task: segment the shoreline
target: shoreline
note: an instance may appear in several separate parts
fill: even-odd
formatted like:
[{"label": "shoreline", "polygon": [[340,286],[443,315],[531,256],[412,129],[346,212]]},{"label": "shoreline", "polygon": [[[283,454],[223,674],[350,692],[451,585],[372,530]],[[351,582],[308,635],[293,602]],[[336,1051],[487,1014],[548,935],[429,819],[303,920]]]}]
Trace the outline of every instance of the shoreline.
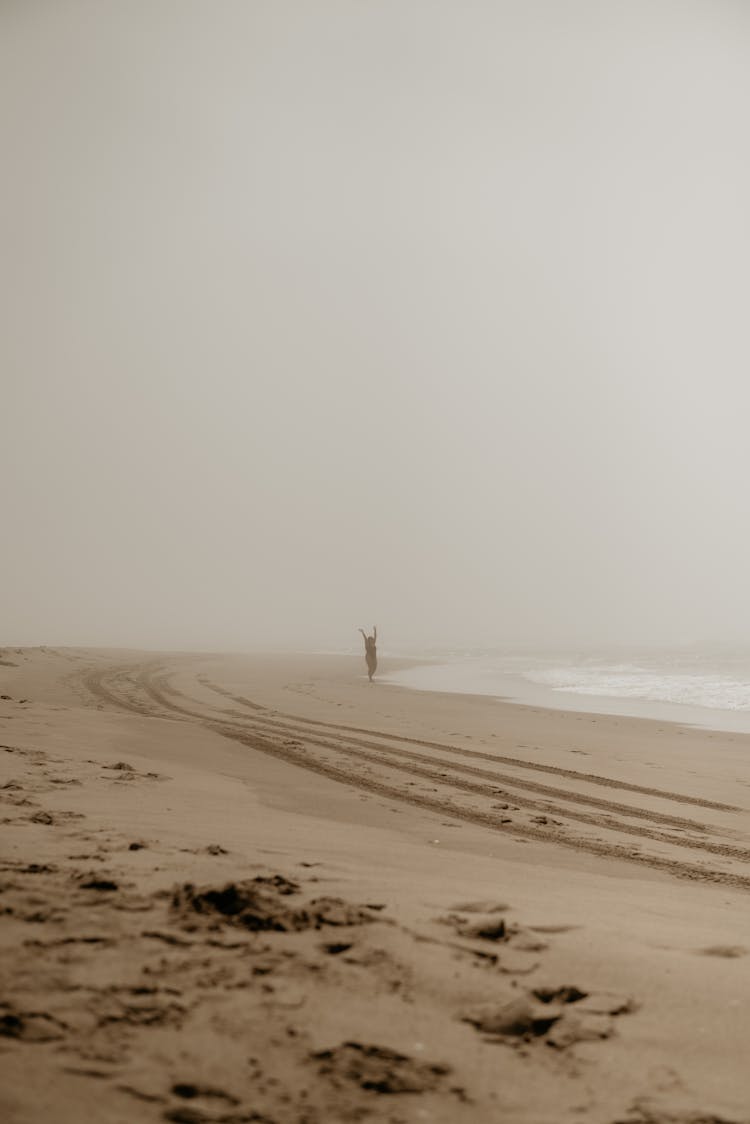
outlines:
[{"label": "shoreline", "polygon": [[[548,687],[525,680],[522,676],[509,674],[496,675],[497,688],[479,690],[475,675],[460,682],[461,663],[446,664],[435,661],[415,661],[409,666],[381,676],[382,683],[399,689],[445,695],[460,695],[470,698],[491,698],[501,703],[541,708],[548,710],[650,720],[710,730],[750,734],[750,711],[618,695],[588,694],[583,690],[570,690]],[[422,668],[427,669],[425,674],[419,673]]]},{"label": "shoreline", "polygon": [[[627,719],[696,728],[705,732],[750,735],[750,711],[614,695],[595,694],[549,687],[526,680],[520,675],[502,673],[505,690],[472,690],[464,686],[410,682],[411,673],[423,670],[453,675],[462,665],[460,660],[449,664],[437,656],[385,655],[381,658],[373,685],[449,698],[456,696],[475,702],[492,701],[500,705],[547,711],[551,714],[597,715],[603,718]],[[144,656],[150,660],[177,659],[248,661],[308,661],[313,664],[320,660],[349,661],[357,678],[366,684],[368,675],[363,671],[357,676],[356,667],[364,662],[358,649],[325,650],[321,649],[263,648],[225,652],[209,649],[176,649],[90,648],[60,645],[44,645],[28,648],[12,647],[7,652],[66,654],[74,660],[86,658],[84,654],[93,652],[115,659],[132,659]]]}]

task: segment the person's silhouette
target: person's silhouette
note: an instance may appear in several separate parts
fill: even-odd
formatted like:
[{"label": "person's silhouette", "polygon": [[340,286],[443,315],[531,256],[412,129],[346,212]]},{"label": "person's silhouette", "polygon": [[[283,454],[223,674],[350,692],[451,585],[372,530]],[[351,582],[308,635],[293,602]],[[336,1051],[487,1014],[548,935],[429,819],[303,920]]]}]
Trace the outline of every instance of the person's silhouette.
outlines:
[{"label": "person's silhouette", "polygon": [[373,626],[373,636],[368,636],[363,629],[359,629],[364,639],[365,645],[365,654],[368,676],[371,683],[377,667],[377,653],[376,649],[377,633],[377,627]]}]

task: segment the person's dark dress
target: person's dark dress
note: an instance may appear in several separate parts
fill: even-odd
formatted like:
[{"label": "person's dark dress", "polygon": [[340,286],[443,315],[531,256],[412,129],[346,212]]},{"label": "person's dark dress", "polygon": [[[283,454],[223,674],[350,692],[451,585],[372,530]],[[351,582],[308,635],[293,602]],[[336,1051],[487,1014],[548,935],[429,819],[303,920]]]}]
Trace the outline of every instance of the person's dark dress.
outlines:
[{"label": "person's dark dress", "polygon": [[376,647],[377,631],[375,627],[372,636],[367,636],[362,628],[359,630],[363,635],[365,643],[365,655],[369,681],[372,681],[373,676],[377,668],[377,654]]}]

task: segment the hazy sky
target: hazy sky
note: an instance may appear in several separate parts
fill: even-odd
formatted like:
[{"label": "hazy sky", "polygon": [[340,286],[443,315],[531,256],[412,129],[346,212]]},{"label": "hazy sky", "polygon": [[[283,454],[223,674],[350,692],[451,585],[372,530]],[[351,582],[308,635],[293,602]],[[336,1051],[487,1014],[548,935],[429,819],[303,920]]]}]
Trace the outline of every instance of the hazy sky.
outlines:
[{"label": "hazy sky", "polygon": [[750,642],[750,315],[750,5],[739,0],[337,0],[0,0],[0,387],[1,642],[231,647],[357,643],[356,626],[376,623],[387,642],[665,642],[712,639]]}]

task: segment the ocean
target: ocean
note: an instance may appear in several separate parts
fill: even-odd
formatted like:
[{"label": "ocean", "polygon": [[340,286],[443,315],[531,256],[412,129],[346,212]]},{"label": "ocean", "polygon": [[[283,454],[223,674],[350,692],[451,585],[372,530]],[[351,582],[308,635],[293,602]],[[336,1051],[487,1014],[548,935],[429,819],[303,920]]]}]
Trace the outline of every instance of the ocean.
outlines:
[{"label": "ocean", "polygon": [[379,676],[389,683],[410,689],[492,696],[527,704],[561,709],[659,718],[716,728],[750,731],[750,649],[648,649],[536,652],[489,649],[429,653],[429,662],[421,662],[412,667]]}]

